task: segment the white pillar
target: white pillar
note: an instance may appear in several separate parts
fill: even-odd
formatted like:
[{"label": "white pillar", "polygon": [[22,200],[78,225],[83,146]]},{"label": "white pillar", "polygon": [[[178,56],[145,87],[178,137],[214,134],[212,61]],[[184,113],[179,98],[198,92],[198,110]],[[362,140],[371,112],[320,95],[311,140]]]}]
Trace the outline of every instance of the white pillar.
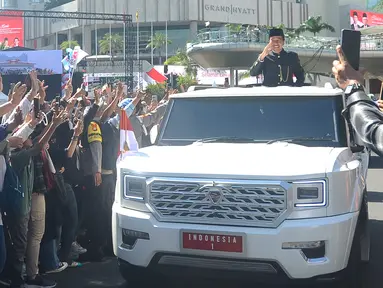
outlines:
[{"label": "white pillar", "polygon": [[232,68],[230,68],[230,87],[234,87],[234,69]]},{"label": "white pillar", "polygon": [[85,24],[82,28],[83,32],[82,39],[82,50],[83,50],[89,54],[91,54],[92,50],[92,44],[91,40],[92,36],[92,26],[90,25],[85,26]]},{"label": "white pillar", "polygon": [[95,54],[97,57],[98,53],[98,27],[96,22],[95,24]]},{"label": "white pillar", "polygon": [[192,21],[190,24],[190,33],[189,31],[190,35],[190,39],[193,40],[197,38],[198,30],[198,22],[196,21]]}]

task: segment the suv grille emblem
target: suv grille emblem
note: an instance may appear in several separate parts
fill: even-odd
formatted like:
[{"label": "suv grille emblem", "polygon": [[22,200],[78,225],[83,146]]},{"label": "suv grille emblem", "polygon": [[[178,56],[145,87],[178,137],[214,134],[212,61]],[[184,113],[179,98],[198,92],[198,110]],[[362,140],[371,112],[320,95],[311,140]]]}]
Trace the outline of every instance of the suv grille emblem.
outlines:
[{"label": "suv grille emblem", "polygon": [[221,188],[217,187],[209,187],[208,190],[208,196],[210,200],[214,203],[216,203],[220,202],[223,196],[223,194]]}]

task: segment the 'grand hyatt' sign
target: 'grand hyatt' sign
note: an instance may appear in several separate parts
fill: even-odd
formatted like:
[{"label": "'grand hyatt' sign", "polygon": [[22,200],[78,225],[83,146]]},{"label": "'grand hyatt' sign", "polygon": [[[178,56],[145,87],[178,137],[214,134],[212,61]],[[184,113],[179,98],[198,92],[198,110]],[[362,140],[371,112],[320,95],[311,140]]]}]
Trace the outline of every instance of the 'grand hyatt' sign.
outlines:
[{"label": "'grand hyatt' sign", "polygon": [[242,14],[251,15],[255,15],[256,13],[256,9],[242,7],[231,5],[226,5],[228,6],[222,5],[212,5],[206,4],[204,7],[205,10],[211,12],[222,12],[227,13],[232,15],[235,14],[239,14],[244,15]]}]

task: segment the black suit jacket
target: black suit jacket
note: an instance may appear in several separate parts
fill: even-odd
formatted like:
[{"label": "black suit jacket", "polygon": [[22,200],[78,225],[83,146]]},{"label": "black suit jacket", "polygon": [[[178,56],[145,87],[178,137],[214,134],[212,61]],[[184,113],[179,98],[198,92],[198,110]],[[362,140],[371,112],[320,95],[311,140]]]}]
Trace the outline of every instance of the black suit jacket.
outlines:
[{"label": "black suit jacket", "polygon": [[[289,52],[282,50],[280,54],[272,52],[262,61],[257,60],[250,69],[250,76],[257,76],[263,73],[264,79],[263,86],[302,86],[305,80],[305,76],[304,71],[302,67],[297,53],[293,52]],[[296,83],[293,82],[293,78],[294,74],[297,79]]]}]

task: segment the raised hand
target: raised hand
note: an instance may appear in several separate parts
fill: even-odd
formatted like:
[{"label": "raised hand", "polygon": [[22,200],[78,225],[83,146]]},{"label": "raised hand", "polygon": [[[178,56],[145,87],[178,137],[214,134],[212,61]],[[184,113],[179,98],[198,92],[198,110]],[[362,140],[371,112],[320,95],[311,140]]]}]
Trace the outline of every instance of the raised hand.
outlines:
[{"label": "raised hand", "polygon": [[23,144],[23,138],[21,137],[12,136],[7,139],[8,142],[10,147],[13,148],[22,148]]},{"label": "raised hand", "polygon": [[15,86],[12,93],[10,102],[14,105],[19,105],[23,96],[24,96],[27,90],[27,88],[25,84],[22,84],[21,86],[21,82],[18,82]]},{"label": "raised hand", "polygon": [[66,84],[65,88],[66,92],[65,93],[65,98],[63,99],[68,100],[70,98],[71,98],[73,92],[73,88],[71,79],[70,78]]},{"label": "raised hand", "polygon": [[336,49],[338,57],[338,60],[334,61],[332,71],[339,86],[343,89],[347,88],[346,87],[355,83],[363,83],[363,78],[364,80],[363,74],[361,71],[357,71],[350,65],[349,64],[345,56],[341,47],[342,46],[338,46]]},{"label": "raised hand", "polygon": [[269,54],[272,50],[273,48],[272,47],[273,43],[272,45],[272,40],[271,38],[269,42],[266,46],[260,56],[260,60],[263,61],[266,56],[269,55]]},{"label": "raised hand", "polygon": [[98,89],[94,89],[94,93],[95,103],[96,105],[100,105],[100,100],[101,96],[99,91]]},{"label": "raised hand", "polygon": [[40,99],[45,100],[46,96],[46,90],[48,87],[49,86],[44,86],[45,83],[43,79],[43,81],[37,80],[38,82],[39,87],[38,94],[40,95]]},{"label": "raised hand", "polygon": [[83,121],[80,119],[78,119],[76,124],[74,128],[74,136],[80,136],[82,134],[84,126]]},{"label": "raised hand", "polygon": [[124,91],[123,90],[124,86],[123,88],[123,84],[122,82],[118,82],[117,87],[117,97],[122,97]]},{"label": "raised hand", "polygon": [[75,105],[77,102],[77,98],[73,97],[74,98],[69,99],[67,103],[67,106],[65,108],[66,112],[68,112],[68,113],[72,111],[74,109]]},{"label": "raised hand", "polygon": [[57,109],[56,111],[55,109],[52,120],[52,124],[57,127],[63,123],[66,119],[68,115],[67,114],[65,111],[66,110],[61,110]]},{"label": "raised hand", "polygon": [[23,122],[23,117],[22,112],[19,106],[16,109],[16,111],[13,122],[14,123],[16,127],[22,124]]},{"label": "raised hand", "polygon": [[37,77],[37,72],[34,70],[29,73],[31,81],[32,89],[32,90],[34,93],[38,93],[39,89],[40,85],[39,87],[39,81]]},{"label": "raised hand", "polygon": [[29,114],[31,118],[29,122],[32,127],[36,127],[41,121],[43,119],[43,115],[40,111],[37,117],[35,117],[35,113],[31,113]]}]

